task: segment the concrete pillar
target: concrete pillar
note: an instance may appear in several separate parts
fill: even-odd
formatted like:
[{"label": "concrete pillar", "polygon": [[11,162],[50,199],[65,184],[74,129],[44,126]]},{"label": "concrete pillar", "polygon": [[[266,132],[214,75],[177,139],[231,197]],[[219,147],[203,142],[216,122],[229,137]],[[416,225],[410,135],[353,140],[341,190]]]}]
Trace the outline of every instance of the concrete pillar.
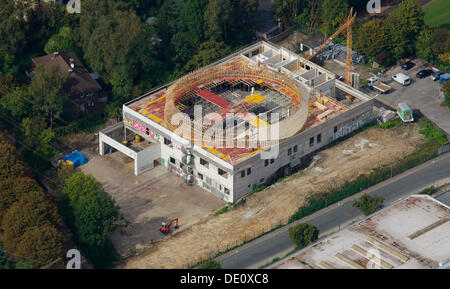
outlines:
[{"label": "concrete pillar", "polygon": [[99,154],[103,156],[104,154],[105,146],[101,136],[101,134],[99,134]]}]

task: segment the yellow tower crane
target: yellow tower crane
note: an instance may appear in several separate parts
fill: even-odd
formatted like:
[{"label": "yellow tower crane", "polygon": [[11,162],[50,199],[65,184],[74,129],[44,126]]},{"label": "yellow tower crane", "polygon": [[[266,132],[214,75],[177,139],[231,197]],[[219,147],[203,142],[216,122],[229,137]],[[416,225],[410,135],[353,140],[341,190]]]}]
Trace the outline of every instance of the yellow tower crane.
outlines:
[{"label": "yellow tower crane", "polygon": [[[299,68],[304,66],[307,61],[309,61],[319,53],[336,37],[345,30],[347,30],[347,45],[345,77],[346,83],[351,86],[351,67],[352,61],[351,57],[352,45],[352,26],[356,18],[356,12],[353,12],[353,7],[352,7],[345,23],[340,26],[338,30],[329,37],[314,53],[310,55],[302,62],[298,66]],[[293,73],[296,71],[292,72]]]}]

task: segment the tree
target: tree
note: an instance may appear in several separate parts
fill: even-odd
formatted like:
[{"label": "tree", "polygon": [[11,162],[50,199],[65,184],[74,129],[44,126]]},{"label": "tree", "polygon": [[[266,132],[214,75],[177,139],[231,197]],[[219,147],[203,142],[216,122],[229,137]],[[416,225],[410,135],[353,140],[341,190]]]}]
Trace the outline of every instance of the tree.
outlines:
[{"label": "tree", "polygon": [[333,33],[343,24],[344,24],[345,20],[349,13],[349,6],[347,0],[338,1],[332,0],[324,0],[322,3],[322,11],[321,16],[324,21],[322,28],[323,32],[330,36]]},{"label": "tree", "polygon": [[83,3],[83,12],[80,17],[79,39],[85,58],[92,69],[96,72],[102,75],[105,80],[113,86],[113,92],[114,100],[125,100],[129,97],[129,93],[132,89],[135,80],[143,70],[147,70],[141,65],[149,62],[142,57],[151,57],[152,53],[147,53],[141,49],[145,46],[146,50],[152,50],[152,43],[151,38],[140,19],[125,3],[111,0],[103,1],[88,0]]},{"label": "tree", "polygon": [[92,175],[88,175],[78,172],[68,179],[62,193],[61,210],[62,214],[65,219],[73,229],[77,241],[88,250],[88,254],[96,254],[106,245],[106,235],[114,230],[120,218],[118,208],[112,198],[103,190],[102,186]]},{"label": "tree", "polygon": [[294,24],[297,16],[301,13],[302,5],[304,1],[298,0],[275,0],[272,7],[273,15],[274,13],[275,18],[280,19],[285,26],[290,26]]},{"label": "tree", "polygon": [[353,203],[353,207],[358,207],[365,216],[369,215],[375,212],[381,208],[382,208],[384,199],[375,195],[371,196],[366,193],[365,194],[361,196],[361,198]]},{"label": "tree", "polygon": [[28,89],[28,93],[30,97],[27,102],[32,103],[32,111],[48,119],[49,119],[51,129],[53,126],[54,119],[59,117],[63,111],[63,106],[67,98],[67,93],[63,90],[68,76],[68,72],[61,72],[58,66],[54,65],[52,66],[38,65],[34,71],[33,79]]},{"label": "tree", "polygon": [[2,228],[4,232],[5,249],[12,252],[16,251],[18,245],[21,238],[28,228],[36,226],[40,227],[45,225],[62,226],[62,221],[60,217],[55,203],[42,191],[35,192],[30,192],[22,197],[10,207],[4,216],[2,222]]},{"label": "tree", "polygon": [[231,0],[213,0],[215,1],[210,1],[204,15],[204,19],[207,25],[206,34],[207,38],[218,42],[222,41],[226,41],[228,37],[228,32],[230,24],[232,11],[232,4]]},{"label": "tree", "polygon": [[19,87],[14,90],[6,94],[0,100],[0,104],[3,109],[11,116],[18,121],[22,120],[29,112],[29,106],[27,101],[29,97],[27,89],[21,88]]},{"label": "tree", "polygon": [[386,20],[386,29],[389,39],[390,49],[395,59],[400,59],[415,53],[415,44],[417,36],[424,26],[424,13],[421,7],[413,0],[402,0],[398,8],[391,13]]},{"label": "tree", "polygon": [[208,259],[200,262],[198,266],[198,269],[221,269],[221,265],[220,262],[218,262],[212,259]]},{"label": "tree", "polygon": [[22,197],[30,192],[35,191],[42,191],[41,187],[40,187],[35,180],[29,177],[21,177],[17,176],[17,178],[8,178],[0,180],[0,225],[4,215],[12,204],[19,200]]},{"label": "tree", "polygon": [[303,223],[289,228],[289,238],[290,238],[292,242],[294,242],[298,249],[299,248],[303,248],[307,246],[308,244],[317,240],[319,232],[317,228],[315,226],[305,223]]},{"label": "tree", "polygon": [[58,32],[51,37],[45,46],[44,50],[47,54],[51,54],[55,52],[64,52],[73,51],[81,59],[81,53],[80,49],[76,45],[74,38],[74,34],[72,29],[68,26],[62,26]]},{"label": "tree", "polygon": [[38,267],[46,265],[56,260],[56,259],[64,256],[64,245],[65,239],[64,235],[53,226],[49,225],[45,225],[43,226],[37,226],[28,228],[21,238],[17,246],[16,254],[24,261],[30,261],[34,267]]},{"label": "tree", "polygon": [[29,170],[28,169],[23,162],[21,157],[18,153],[16,149],[7,139],[1,132],[0,134],[0,180],[13,177],[11,176],[23,176],[29,174]]},{"label": "tree", "polygon": [[0,99],[4,96],[14,91],[17,86],[17,84],[14,78],[11,74],[2,74],[0,71]]},{"label": "tree", "polygon": [[450,109],[450,81],[446,81],[442,86],[442,88],[444,92],[444,102]]},{"label": "tree", "polygon": [[420,33],[417,39],[416,45],[417,55],[419,57],[428,61],[433,61],[436,57],[434,53],[432,48],[436,40],[435,35],[432,29],[428,28],[424,28]]},{"label": "tree", "polygon": [[200,45],[198,53],[192,57],[192,59],[184,66],[184,71],[188,72],[206,65],[216,60],[229,54],[230,52],[230,48],[226,46],[223,42],[207,41]]},{"label": "tree", "polygon": [[389,42],[387,34],[385,29],[383,20],[379,19],[374,19],[363,24],[361,28],[358,31],[356,39],[355,48],[357,51],[369,57],[374,57],[381,53],[385,53]]}]

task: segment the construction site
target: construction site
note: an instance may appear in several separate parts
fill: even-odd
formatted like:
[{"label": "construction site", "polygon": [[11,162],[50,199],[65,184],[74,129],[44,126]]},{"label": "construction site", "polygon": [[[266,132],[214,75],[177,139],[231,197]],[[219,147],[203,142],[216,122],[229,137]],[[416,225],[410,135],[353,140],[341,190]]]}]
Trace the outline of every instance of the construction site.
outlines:
[{"label": "construction site", "polygon": [[372,120],[373,100],[352,87],[351,58],[349,58],[345,82],[336,79],[336,75],[311,62],[312,58],[331,42],[333,38],[345,30],[351,39],[351,25],[356,17],[351,10],[346,22],[313,54],[305,59],[284,48],[262,41],[254,44],[205,67],[192,72],[173,82],[149,92],[142,96],[123,105],[123,122],[99,132],[99,148],[100,156],[111,150],[118,150],[134,160],[134,174],[138,175],[161,165],[176,173],[189,185],[198,185],[226,202],[235,202],[258,187],[271,184],[277,179],[295,172],[312,153],[362,126]]},{"label": "construction site", "polygon": [[376,268],[385,269],[400,268],[419,269],[436,269],[447,263],[450,252],[449,241],[450,219],[450,208],[444,204],[427,195],[414,195],[374,214],[367,219],[334,234],[274,264],[269,268],[276,269],[290,268],[295,269],[305,269],[309,268],[326,269],[369,269]]}]

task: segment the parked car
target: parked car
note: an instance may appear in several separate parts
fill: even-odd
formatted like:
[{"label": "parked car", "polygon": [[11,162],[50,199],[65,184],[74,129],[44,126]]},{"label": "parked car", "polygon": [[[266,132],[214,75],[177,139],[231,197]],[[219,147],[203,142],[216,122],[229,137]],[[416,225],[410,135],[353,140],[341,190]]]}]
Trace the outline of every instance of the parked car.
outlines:
[{"label": "parked car", "polygon": [[407,86],[412,83],[410,77],[402,73],[399,73],[393,76],[392,77],[393,80],[403,85],[403,86]]},{"label": "parked car", "polygon": [[431,79],[434,81],[439,80],[440,77],[443,73],[444,75],[444,73],[440,71],[438,71],[434,72],[431,76]]},{"label": "parked car", "polygon": [[421,78],[425,78],[429,76],[433,73],[433,71],[429,69],[424,69],[426,70],[422,70],[417,73],[416,76],[417,77],[423,79]]},{"label": "parked car", "polygon": [[405,63],[400,67],[404,70],[408,70],[415,66],[415,64],[413,62],[409,61]]}]

